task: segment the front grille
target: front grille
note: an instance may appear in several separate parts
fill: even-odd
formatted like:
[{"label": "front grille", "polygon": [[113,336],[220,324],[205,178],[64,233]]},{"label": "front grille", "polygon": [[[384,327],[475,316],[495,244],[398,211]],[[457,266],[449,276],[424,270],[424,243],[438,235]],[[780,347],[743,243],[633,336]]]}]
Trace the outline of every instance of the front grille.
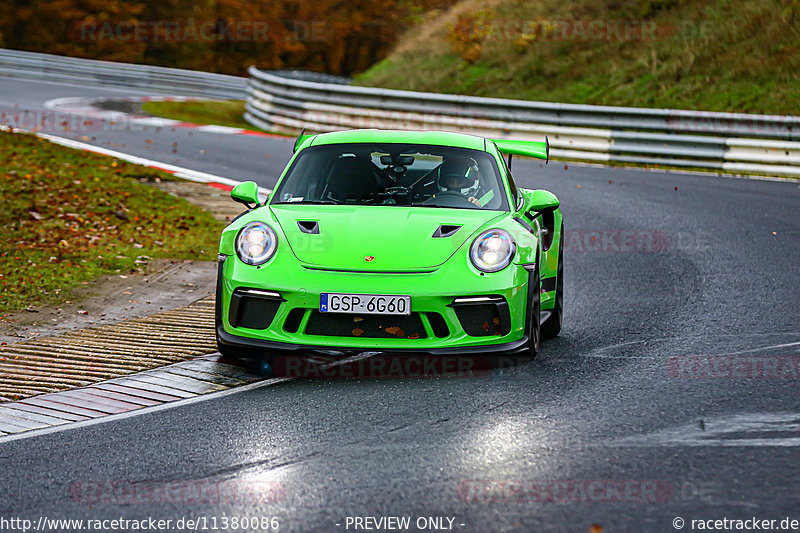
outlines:
[{"label": "front grille", "polygon": [[357,315],[338,313],[323,313],[314,309],[304,333],[311,335],[374,338],[398,338],[417,339],[426,337],[425,329],[418,313],[413,313],[409,315]]}]

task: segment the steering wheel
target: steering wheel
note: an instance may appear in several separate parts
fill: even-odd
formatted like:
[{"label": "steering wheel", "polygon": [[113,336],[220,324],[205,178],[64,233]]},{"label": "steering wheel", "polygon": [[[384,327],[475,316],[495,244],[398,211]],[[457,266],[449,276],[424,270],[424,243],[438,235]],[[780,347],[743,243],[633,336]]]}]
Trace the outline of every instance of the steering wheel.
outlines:
[{"label": "steering wheel", "polygon": [[437,204],[446,207],[466,207],[477,208],[478,206],[470,201],[460,193],[455,191],[441,191],[436,193],[434,197],[432,197],[422,203],[429,204]]}]

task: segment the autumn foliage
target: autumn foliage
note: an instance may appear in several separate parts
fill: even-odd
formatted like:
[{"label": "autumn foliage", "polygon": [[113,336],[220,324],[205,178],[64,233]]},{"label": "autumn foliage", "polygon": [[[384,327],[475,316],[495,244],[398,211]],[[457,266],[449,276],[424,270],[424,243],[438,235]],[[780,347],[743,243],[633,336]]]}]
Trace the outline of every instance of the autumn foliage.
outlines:
[{"label": "autumn foliage", "polygon": [[0,47],[45,52],[69,56],[158,65],[244,75],[247,67],[253,64],[266,69],[298,68],[347,75],[364,70],[384,56],[414,18],[430,10],[447,8],[454,0],[385,0],[380,2],[361,0],[276,0],[7,0],[0,4]]}]

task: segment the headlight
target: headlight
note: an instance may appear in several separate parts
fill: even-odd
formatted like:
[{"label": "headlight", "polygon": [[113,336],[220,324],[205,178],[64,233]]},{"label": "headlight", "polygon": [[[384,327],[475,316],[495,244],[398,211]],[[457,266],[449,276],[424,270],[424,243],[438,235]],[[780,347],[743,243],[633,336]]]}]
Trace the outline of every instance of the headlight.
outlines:
[{"label": "headlight", "polygon": [[509,233],[503,230],[496,229],[483,232],[478,236],[472,244],[470,250],[470,258],[474,266],[478,269],[484,272],[497,272],[509,265],[515,253],[515,244],[513,239]]},{"label": "headlight", "polygon": [[273,229],[267,225],[261,222],[252,222],[245,225],[239,232],[236,239],[236,249],[238,257],[244,262],[250,265],[260,265],[268,261],[275,253],[277,246],[277,238]]}]

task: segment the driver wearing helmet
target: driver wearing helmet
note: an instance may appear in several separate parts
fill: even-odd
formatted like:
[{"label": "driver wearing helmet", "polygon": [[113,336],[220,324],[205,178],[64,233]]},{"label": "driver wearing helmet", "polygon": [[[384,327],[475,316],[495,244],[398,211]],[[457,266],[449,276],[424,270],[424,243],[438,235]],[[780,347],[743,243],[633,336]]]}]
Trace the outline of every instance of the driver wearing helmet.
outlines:
[{"label": "driver wearing helmet", "polygon": [[439,170],[438,187],[441,192],[451,191],[462,195],[470,202],[480,207],[481,205],[476,195],[480,187],[480,172],[476,163],[473,159],[466,157],[450,157],[444,161]]}]

